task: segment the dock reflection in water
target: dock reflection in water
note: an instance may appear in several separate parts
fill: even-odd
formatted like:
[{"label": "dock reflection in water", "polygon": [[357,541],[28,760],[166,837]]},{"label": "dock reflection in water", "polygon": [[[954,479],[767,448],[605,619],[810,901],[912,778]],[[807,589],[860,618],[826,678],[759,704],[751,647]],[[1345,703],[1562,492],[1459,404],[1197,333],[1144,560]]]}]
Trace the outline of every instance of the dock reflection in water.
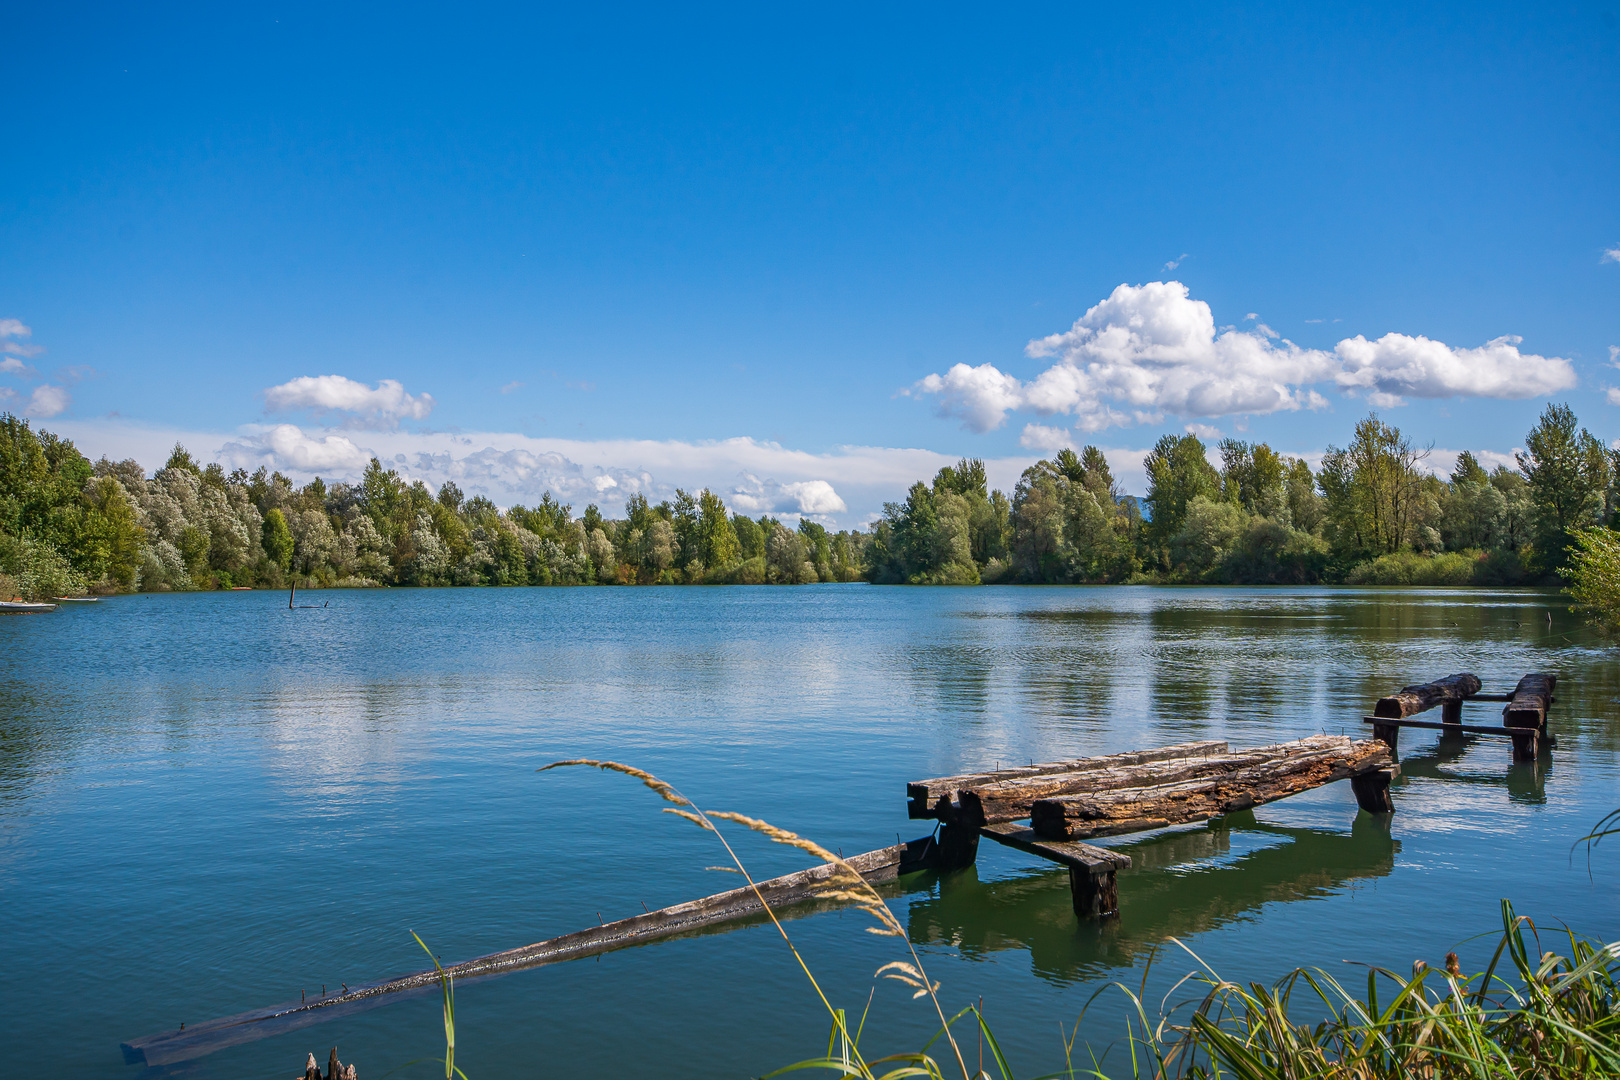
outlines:
[{"label": "dock reflection in water", "polygon": [[1086,981],[1135,964],[1168,937],[1186,937],[1219,927],[1254,912],[1266,904],[1327,896],[1356,880],[1383,877],[1392,871],[1401,844],[1391,835],[1389,822],[1361,813],[1348,833],[1258,823],[1251,814],[1231,815],[1223,825],[1161,834],[1114,848],[1131,854],[1135,865],[1119,875],[1120,918],[1076,926],[1065,870],[1031,870],[995,881],[982,881],[974,868],[940,879],[938,894],[911,902],[908,929],[913,942],[957,948],[967,960],[1011,950],[1028,950],[1035,975],[1064,984]]}]

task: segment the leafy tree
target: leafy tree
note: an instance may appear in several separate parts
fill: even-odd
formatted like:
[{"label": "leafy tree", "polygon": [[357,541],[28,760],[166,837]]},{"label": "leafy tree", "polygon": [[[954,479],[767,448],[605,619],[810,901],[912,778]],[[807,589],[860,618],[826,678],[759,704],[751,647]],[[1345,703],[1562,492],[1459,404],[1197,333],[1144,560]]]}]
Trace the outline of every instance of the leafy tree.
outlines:
[{"label": "leafy tree", "polygon": [[290,570],[294,551],[294,542],[283,513],[278,509],[272,508],[264,517],[262,529],[262,545],[266,554],[270,560],[284,571]]},{"label": "leafy tree", "polygon": [[1602,519],[1611,478],[1609,458],[1601,442],[1582,427],[1577,434],[1577,419],[1567,404],[1549,404],[1535,427],[1526,437],[1526,452],[1516,455],[1520,472],[1529,485],[1535,512],[1536,550],[1544,570],[1560,572],[1567,563],[1575,531]]},{"label": "leafy tree", "polygon": [[699,495],[694,539],[697,559],[706,567],[722,567],[737,561],[739,554],[739,542],[725,506],[719,496],[705,488]]},{"label": "leafy tree", "polygon": [[1181,436],[1164,435],[1144,460],[1149,488],[1145,502],[1148,509],[1148,540],[1163,558],[1172,538],[1181,530],[1190,502],[1197,497],[1216,499],[1220,489],[1220,476],[1207,460],[1205,444],[1193,434]]}]

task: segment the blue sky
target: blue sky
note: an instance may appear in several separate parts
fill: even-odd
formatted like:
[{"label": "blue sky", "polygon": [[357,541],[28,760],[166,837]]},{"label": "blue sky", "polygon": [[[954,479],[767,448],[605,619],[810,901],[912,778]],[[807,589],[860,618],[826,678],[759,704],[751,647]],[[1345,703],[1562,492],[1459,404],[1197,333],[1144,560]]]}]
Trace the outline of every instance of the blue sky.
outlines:
[{"label": "blue sky", "polygon": [[1008,488],[1025,463],[1068,442],[1106,447],[1129,489],[1140,490],[1140,453],[1166,431],[1237,434],[1306,456],[1343,440],[1372,405],[1435,452],[1512,452],[1548,400],[1567,401],[1605,441],[1620,436],[1611,349],[1620,339],[1620,2],[1559,7],[1110,6],[618,9],[373,6],[13,6],[4,97],[11,165],[0,175],[0,404],[99,453],[157,464],[177,437],[206,457],[340,477],[373,452],[435,485],[447,477],[510,504],[549,489],[612,510],[628,491],[709,485],[738,506],[859,523],[949,457],[981,456]]}]

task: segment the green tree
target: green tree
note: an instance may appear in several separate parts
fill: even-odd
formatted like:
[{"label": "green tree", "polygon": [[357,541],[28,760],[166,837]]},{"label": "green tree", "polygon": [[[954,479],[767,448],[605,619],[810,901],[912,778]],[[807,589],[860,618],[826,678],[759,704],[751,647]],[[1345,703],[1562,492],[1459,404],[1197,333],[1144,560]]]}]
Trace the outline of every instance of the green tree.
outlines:
[{"label": "green tree", "polygon": [[737,561],[740,551],[738,538],[729,518],[728,511],[719,496],[706,488],[699,495],[695,536],[696,556],[705,567],[714,568],[722,567]]},{"label": "green tree", "polygon": [[1601,442],[1583,428],[1577,432],[1577,419],[1567,404],[1549,404],[1535,427],[1526,437],[1526,452],[1516,455],[1519,470],[1529,485],[1535,516],[1536,551],[1542,568],[1553,573],[1561,572],[1567,563],[1575,531],[1598,522],[1604,514],[1605,500],[1610,483],[1609,458]]},{"label": "green tree", "polygon": [[290,570],[294,549],[294,542],[283,513],[278,509],[273,508],[264,515],[262,530],[262,545],[267,556],[284,572]]},{"label": "green tree", "polygon": [[1214,467],[1209,464],[1204,443],[1191,433],[1180,437],[1168,434],[1162,437],[1144,460],[1149,486],[1145,502],[1148,510],[1147,539],[1162,559],[1167,557],[1170,540],[1181,530],[1191,500],[1201,496],[1211,500],[1219,497],[1220,479]]}]

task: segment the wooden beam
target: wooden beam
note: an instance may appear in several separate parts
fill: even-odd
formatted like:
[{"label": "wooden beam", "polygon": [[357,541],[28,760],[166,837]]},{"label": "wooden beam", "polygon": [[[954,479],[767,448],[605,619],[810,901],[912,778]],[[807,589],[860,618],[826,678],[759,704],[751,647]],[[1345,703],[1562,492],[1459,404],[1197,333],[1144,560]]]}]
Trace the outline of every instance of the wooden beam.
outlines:
[{"label": "wooden beam", "polygon": [[1390,792],[1391,782],[1400,772],[1400,765],[1392,765],[1385,768],[1365,772],[1351,777],[1351,786],[1361,809],[1374,814],[1393,814],[1394,808]]},{"label": "wooden beam", "polygon": [[984,825],[1028,819],[1035,801],[1047,798],[1152,786],[1233,772],[1303,751],[1312,745],[1333,746],[1343,740],[1337,736],[1319,736],[1297,741],[1199,757],[1189,757],[1083,771],[1066,772],[1011,779],[959,790],[953,813],[961,820]]},{"label": "wooden beam", "polygon": [[913,818],[943,818],[939,805],[941,801],[952,802],[960,790],[1008,780],[1052,774],[1109,769],[1162,761],[1205,756],[1224,752],[1229,748],[1224,741],[1207,740],[1184,743],[1156,749],[1033,765],[979,773],[915,781],[906,784],[909,814]]},{"label": "wooden beam", "polygon": [[1479,694],[1482,683],[1476,674],[1459,673],[1428,683],[1405,687],[1397,693],[1378,699],[1374,711],[1375,716],[1390,718],[1401,718],[1433,708],[1446,702],[1464,700]]},{"label": "wooden beam", "polygon": [[1300,752],[1235,772],[1151,787],[1038,800],[1033,806],[1031,820],[1034,831],[1043,838],[1073,840],[1199,821],[1283,798],[1334,781],[1388,766],[1393,762],[1387,747],[1377,739],[1354,742],[1347,737],[1328,736],[1302,740]]},{"label": "wooden beam", "polygon": [[983,836],[1002,844],[1075,869],[1093,873],[1129,868],[1133,863],[1129,855],[1078,841],[1053,840],[1041,838],[1031,828],[1009,823],[987,825],[980,830]]},{"label": "wooden beam", "polygon": [[1523,728],[1513,728],[1506,726],[1463,724],[1456,724],[1433,721],[1376,717],[1364,717],[1363,722],[1374,726],[1375,730],[1380,727],[1397,727],[1422,728],[1461,733],[1497,735],[1512,735],[1522,732]]},{"label": "wooden beam", "polygon": [[[711,925],[758,915],[764,910],[753,888],[745,887],[448,966],[443,970],[456,981],[487,977],[640,945]],[[122,1043],[127,1062],[160,1065],[197,1058],[224,1048],[321,1021],[329,1016],[380,1003],[377,999],[390,994],[437,988],[439,972],[428,970],[351,988],[347,992],[253,1010]],[[869,882],[879,883],[928,866],[936,844],[932,837],[853,856],[846,861]],[[834,885],[835,866],[822,865],[758,883],[759,891],[772,909],[817,899]]]}]

